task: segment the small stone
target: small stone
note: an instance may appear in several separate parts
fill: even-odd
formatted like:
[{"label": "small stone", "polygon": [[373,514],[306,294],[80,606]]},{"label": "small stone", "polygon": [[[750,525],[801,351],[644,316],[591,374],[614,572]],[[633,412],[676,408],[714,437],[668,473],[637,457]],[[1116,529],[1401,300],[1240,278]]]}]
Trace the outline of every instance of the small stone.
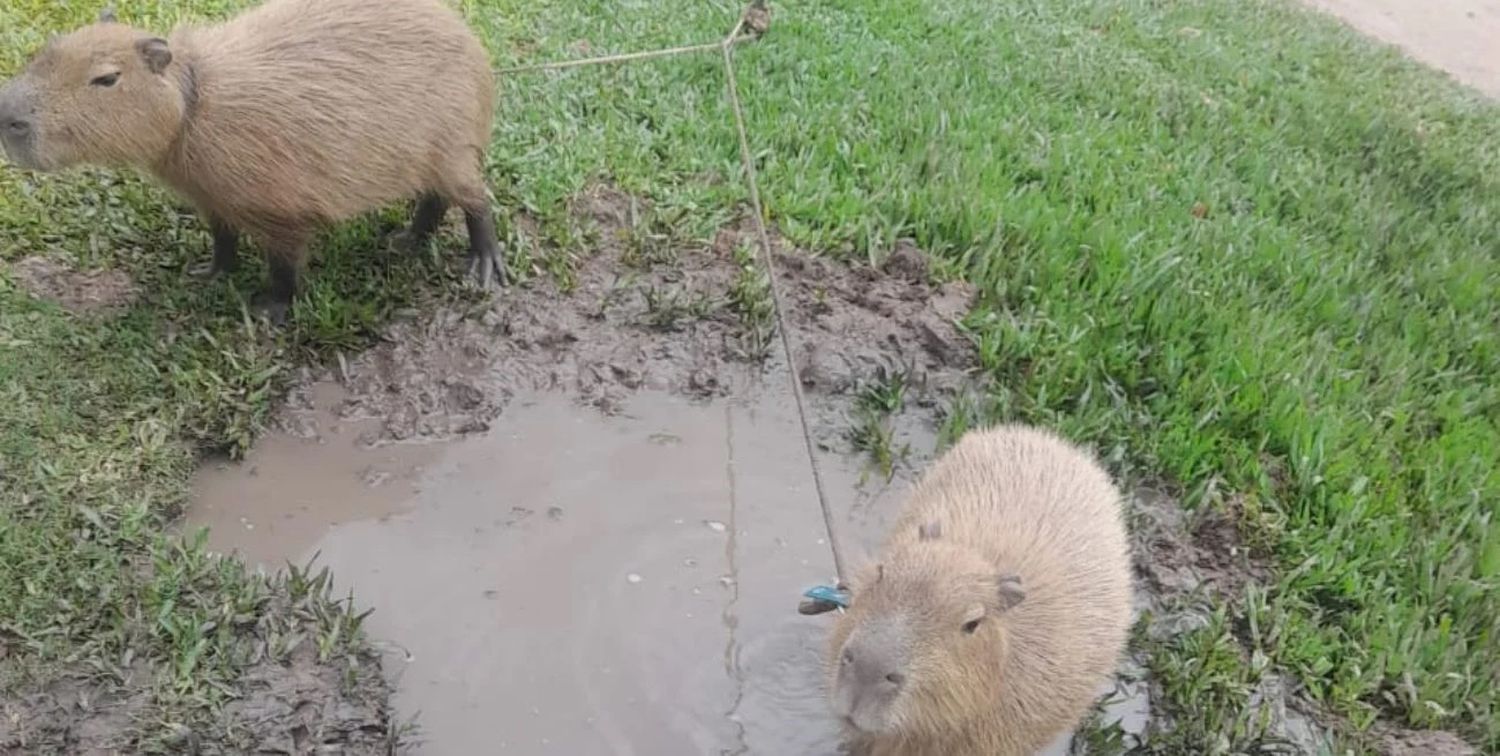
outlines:
[{"label": "small stone", "polygon": [[713,531],[721,533],[726,531],[727,527],[723,522],[715,521],[705,521],[705,524]]},{"label": "small stone", "polygon": [[627,575],[627,581],[632,584],[636,584],[641,583],[643,579],[641,575],[635,573],[631,573]]}]

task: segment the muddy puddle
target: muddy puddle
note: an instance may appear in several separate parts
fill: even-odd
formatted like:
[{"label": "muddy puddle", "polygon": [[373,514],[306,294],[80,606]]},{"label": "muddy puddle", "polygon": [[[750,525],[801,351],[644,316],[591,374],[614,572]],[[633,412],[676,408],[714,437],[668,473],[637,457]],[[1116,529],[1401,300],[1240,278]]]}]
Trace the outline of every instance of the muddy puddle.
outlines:
[{"label": "muddy puddle", "polygon": [[340,417],[338,410],[347,394],[337,383],[320,382],[294,392],[288,403],[302,409],[295,424],[283,422],[281,429],[262,438],[243,464],[213,458],[201,466],[193,479],[194,505],[182,524],[188,531],[208,527],[212,544],[223,551],[233,551],[247,560],[274,569],[289,561],[295,562],[332,528],[343,523],[387,516],[410,508],[424,470],[443,453],[441,443],[374,446],[368,439],[380,425],[376,420]]},{"label": "muddy puddle", "polygon": [[[625,198],[600,189],[580,200],[578,213],[594,225],[599,253],[580,262],[569,292],[538,279],[475,311],[445,311],[393,324],[377,347],[297,382],[269,433],[240,464],[211,460],[200,469],[184,529],[208,526],[210,547],[270,568],[316,558],[373,613],[365,627],[383,653],[399,716],[417,723],[409,751],[426,754],[836,754],[840,744],[823,695],[821,659],[830,619],[796,613],[802,590],[834,579],[834,564],[782,359],[764,346],[763,288],[733,256],[749,235],[739,226],[662,261],[632,260]],[[840,545],[848,562],[859,563],[893,517],[907,485],[936,450],[945,407],[976,387],[973,347],[958,324],[973,294],[961,285],[932,283],[921,255],[908,245],[897,249],[885,271],[855,268],[782,249],[782,283]],[[1128,694],[1107,716],[1139,735],[1150,710],[1144,684],[1125,683]],[[1067,753],[1066,736],[1047,753]]]},{"label": "muddy puddle", "polygon": [[[826,621],[795,613],[801,589],[830,580],[835,570],[793,411],[788,403],[758,399],[695,401],[657,391],[634,395],[610,416],[555,393],[516,397],[489,433],[441,445],[362,448],[356,433],[335,431],[310,441],[286,434],[271,438],[241,464],[209,466],[188,526],[211,525],[210,545],[268,564],[303,561],[314,554],[375,611],[369,629],[389,651],[386,667],[397,688],[396,707],[417,719],[421,753],[834,754],[839,743],[821,696],[820,655]],[[835,458],[826,470],[845,510],[859,490],[857,462]],[[412,484],[369,488],[371,465],[404,470],[423,468]],[[322,496],[346,497],[326,510],[315,507]],[[883,487],[864,487],[864,497],[879,496]]]},{"label": "muddy puddle", "polygon": [[[385,670],[396,686],[395,708],[419,724],[415,753],[837,754],[839,739],[824,702],[820,665],[827,620],[795,613],[801,590],[832,579],[833,564],[794,410],[773,386],[753,396],[702,402],[653,391],[633,395],[610,416],[558,394],[518,395],[486,434],[439,445],[364,448],[350,424],[318,410],[336,431],[313,440],[276,435],[241,464],[211,466],[188,525],[211,525],[210,546],[271,565],[317,558],[375,611],[367,626],[386,653]],[[855,559],[876,539],[906,488],[904,476],[889,482],[858,458],[831,453],[822,457],[826,482]],[[386,471],[422,469],[408,483],[371,485],[370,466]],[[1111,711],[1144,725],[1146,699],[1136,696]],[[1067,754],[1066,739],[1047,753]]]}]

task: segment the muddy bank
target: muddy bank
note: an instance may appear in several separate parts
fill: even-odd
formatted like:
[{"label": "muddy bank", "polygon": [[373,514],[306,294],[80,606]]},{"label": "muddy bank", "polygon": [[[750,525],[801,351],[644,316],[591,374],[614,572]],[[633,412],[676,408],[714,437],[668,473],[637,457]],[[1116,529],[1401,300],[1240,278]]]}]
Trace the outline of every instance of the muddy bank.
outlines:
[{"label": "muddy bank", "polygon": [[220,711],[189,722],[162,722],[157,716],[155,698],[173,695],[172,670],[157,670],[127,655],[119,669],[104,669],[85,679],[59,679],[30,694],[0,699],[0,754],[64,754],[187,753],[213,756],[235,754],[296,755],[317,753],[390,754],[396,750],[400,730],[390,708],[391,686],[383,676],[379,657],[371,651],[346,651],[343,641],[334,641],[327,620],[338,615],[327,578],[305,574],[273,580],[265,602],[234,638],[245,664],[233,697]]},{"label": "muddy bank", "polygon": [[[521,392],[557,391],[611,414],[637,390],[660,391],[698,399],[722,397],[769,380],[782,365],[773,350],[768,293],[753,254],[750,229],[743,224],[722,230],[711,244],[647,256],[632,247],[631,199],[609,189],[595,189],[579,200],[576,211],[592,222],[596,252],[576,262],[568,290],[546,277],[504,291],[493,305],[469,312],[449,310],[392,324],[378,346],[320,374],[310,374],[293,395],[322,380],[340,383],[348,395],[334,411],[342,420],[377,420],[379,427],[365,435],[366,445],[451,439],[486,430],[511,397]],[[906,276],[896,277],[819,258],[777,240],[777,258],[803,380],[818,398],[830,445],[840,433],[840,418],[859,389],[878,375],[900,373],[912,387],[911,400],[932,411],[969,382],[976,363],[971,341],[954,326],[972,300],[972,289],[961,283],[934,284],[911,270],[913,251],[892,259],[906,262]],[[281,423],[304,423],[295,413]]]}]

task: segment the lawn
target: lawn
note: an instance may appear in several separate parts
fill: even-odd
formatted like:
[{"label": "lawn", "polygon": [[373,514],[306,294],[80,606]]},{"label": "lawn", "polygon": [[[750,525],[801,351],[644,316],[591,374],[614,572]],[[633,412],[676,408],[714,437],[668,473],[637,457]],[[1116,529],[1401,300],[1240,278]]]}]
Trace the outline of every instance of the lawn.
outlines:
[{"label": "lawn", "polygon": [[[1222,507],[1272,568],[1270,579],[1221,600],[1224,619],[1152,651],[1180,730],[1160,743],[1202,751],[1254,742],[1257,724],[1243,714],[1256,678],[1270,668],[1286,671],[1353,732],[1379,719],[1458,732],[1480,747],[1500,748],[1500,297],[1500,108],[1330,22],[1276,2],[1121,0],[818,0],[780,6],[769,37],[738,52],[739,71],[769,214],[800,245],[858,259],[878,259],[900,237],[911,237],[983,292],[968,321],[995,389],[986,406],[991,416],[1045,423],[1102,448],[1124,480],[1163,484],[1192,507]],[[327,663],[362,648],[352,608],[295,577],[269,581],[163,534],[184,501],[195,454],[251,444],[281,383],[298,364],[359,347],[393,311],[456,295],[443,254],[400,262],[368,251],[401,209],[328,233],[293,328],[276,336],[245,324],[241,299],[258,281],[254,265],[231,285],[194,286],[183,271],[208,255],[208,234],[165,194],[130,176],[94,171],[42,179],[0,169],[0,260],[43,254],[80,268],[128,270],[144,295],[118,317],[78,317],[29,297],[0,267],[0,687],[17,697],[69,675],[112,676],[143,662],[152,670],[152,710],[142,742],[168,744],[172,724],[205,722],[233,691],[256,638],[300,601]],[[710,223],[744,195],[719,62],[712,56],[507,78],[488,168],[501,210],[560,219],[568,197],[601,178]],[[461,4],[500,65],[703,41],[722,35],[740,10],[731,0],[632,2],[467,0]],[[0,77],[14,72],[45,35],[90,18],[93,4],[0,0]],[[121,19],[148,27],[222,16],[245,2],[122,3]],[[517,271],[566,272],[567,261],[518,243]]]}]

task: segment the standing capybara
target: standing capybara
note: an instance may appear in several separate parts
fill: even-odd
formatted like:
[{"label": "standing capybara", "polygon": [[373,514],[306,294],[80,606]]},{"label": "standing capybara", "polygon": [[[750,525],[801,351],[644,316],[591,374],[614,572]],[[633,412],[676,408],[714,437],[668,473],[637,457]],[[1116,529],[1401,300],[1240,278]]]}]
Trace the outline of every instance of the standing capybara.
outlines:
[{"label": "standing capybara", "polygon": [[831,639],[829,665],[832,704],[856,750],[874,756],[1026,756],[1077,725],[1117,666],[1131,621],[1129,554],[1118,492],[1103,469],[1086,453],[1046,432],[1016,425],[968,433],[933,465],[913,491],[903,513],[874,564],[851,580],[849,610],[839,617]]},{"label": "standing capybara", "polygon": [[434,231],[451,203],[465,211],[473,272],[482,286],[503,277],[503,263],[482,166],[493,117],[494,80],[484,48],[456,12],[439,0],[272,0],[218,26],[179,28],[167,40],[117,22],[107,10],[96,23],[50,41],[18,77],[0,89],[0,142],[12,163],[27,170],[52,171],[83,163],[137,167],[153,174],[194,203],[213,231],[213,272],[233,270],[241,231],[262,245],[271,269],[269,292],[256,298],[259,309],[277,321],[285,317],[306,259],[308,241],[318,228],[404,198],[418,199],[407,241],[420,247]]}]

